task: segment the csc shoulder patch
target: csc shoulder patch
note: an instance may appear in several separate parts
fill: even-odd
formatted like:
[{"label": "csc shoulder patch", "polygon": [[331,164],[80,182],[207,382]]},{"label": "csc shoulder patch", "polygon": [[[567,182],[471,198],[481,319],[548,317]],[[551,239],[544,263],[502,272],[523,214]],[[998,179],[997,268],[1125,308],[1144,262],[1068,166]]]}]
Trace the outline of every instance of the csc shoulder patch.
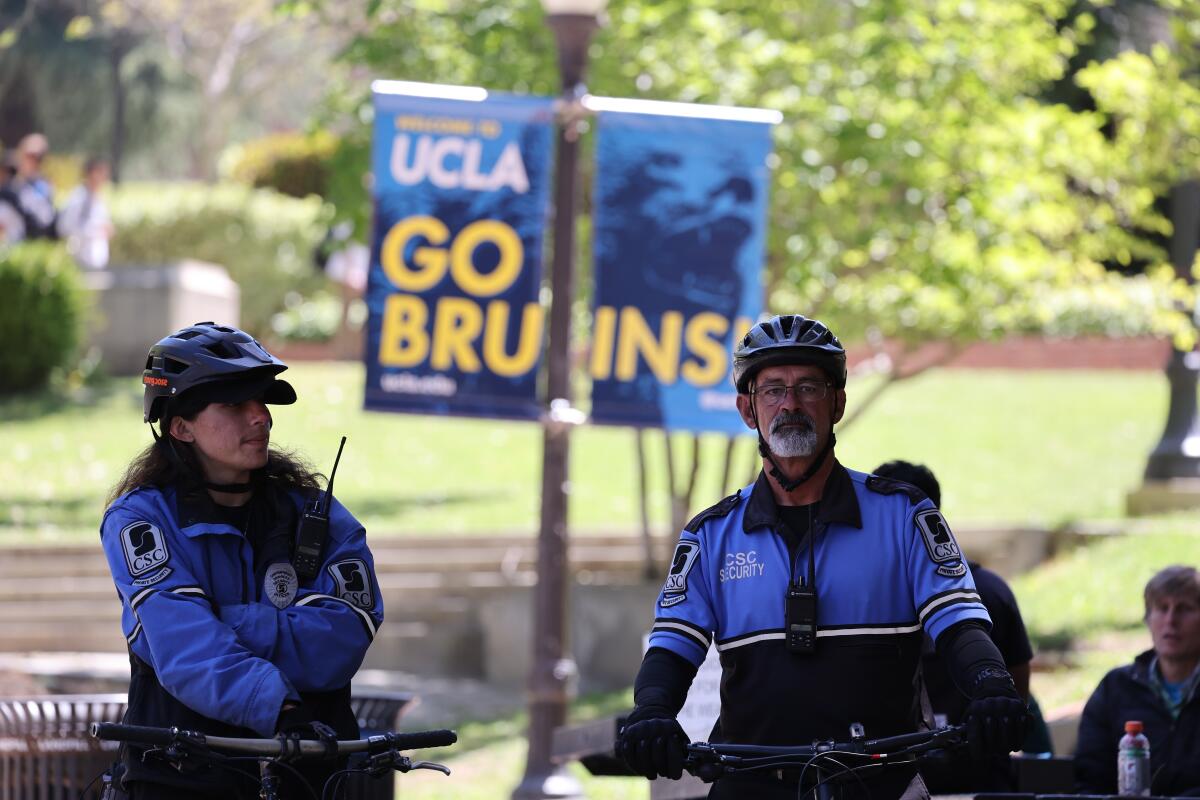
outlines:
[{"label": "csc shoulder patch", "polygon": [[700,551],[699,543],[688,541],[679,541],[674,554],[666,581],[663,587],[660,605],[668,607],[682,601],[686,597],[687,587],[687,577],[696,562]]},{"label": "csc shoulder patch", "polygon": [[138,521],[125,527],[119,534],[122,548],[130,575],[135,578],[145,574],[158,567],[167,563],[169,556],[166,542],[160,529],[152,523],[145,521]]},{"label": "csc shoulder patch", "polygon": [[929,509],[918,513],[915,520],[923,541],[932,561],[938,564],[944,564],[962,560],[962,555],[949,527],[941,513],[935,509]]},{"label": "csc shoulder patch", "polygon": [[347,559],[332,564],[327,568],[337,585],[337,596],[364,610],[370,610],[375,606],[369,571],[364,561],[360,559]]},{"label": "csc shoulder patch", "polygon": [[914,505],[919,503],[928,497],[918,488],[905,482],[874,475],[867,477],[866,485],[868,489],[877,493],[887,495],[899,493],[905,494]]},{"label": "csc shoulder patch", "polygon": [[716,504],[702,511],[684,526],[684,530],[693,533],[697,532],[702,524],[709,519],[726,516],[734,509],[741,498],[741,489],[736,493],[723,499]]}]

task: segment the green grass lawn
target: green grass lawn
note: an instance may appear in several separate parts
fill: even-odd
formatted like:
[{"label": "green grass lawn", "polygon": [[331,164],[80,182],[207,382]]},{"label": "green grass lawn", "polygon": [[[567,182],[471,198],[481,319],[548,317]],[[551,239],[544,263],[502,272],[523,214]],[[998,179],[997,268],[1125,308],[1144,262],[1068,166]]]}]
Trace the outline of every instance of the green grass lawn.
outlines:
[{"label": "green grass lawn", "polygon": [[[1159,372],[1041,372],[940,370],[896,386],[864,418],[839,435],[839,456],[846,465],[867,470],[889,458],[907,458],[927,462],[942,480],[947,515],[954,520],[1023,522],[1051,525],[1077,518],[1115,518],[1121,515],[1124,494],[1138,485],[1146,456],[1159,435],[1165,416],[1167,386]],[[363,371],[359,364],[302,362],[287,372],[302,398],[296,406],[275,408],[275,444],[298,450],[324,472],[330,468],[340,434],[350,437],[337,481],[338,494],[374,534],[535,531],[539,504],[541,436],[536,424],[363,412],[361,406]],[[81,538],[94,534],[107,492],[128,460],[151,440],[141,420],[141,392],[137,379],[127,378],[69,399],[47,395],[0,401],[0,542]],[[570,515],[576,530],[634,528],[638,523],[634,432],[629,429],[585,425],[573,436]],[[695,505],[697,510],[718,498],[723,438],[706,435]],[[667,527],[663,437],[655,432],[649,448],[652,524]],[[752,470],[752,440],[745,440],[737,451],[734,473],[748,481]],[[850,404],[867,389],[865,381],[851,380]]]}]

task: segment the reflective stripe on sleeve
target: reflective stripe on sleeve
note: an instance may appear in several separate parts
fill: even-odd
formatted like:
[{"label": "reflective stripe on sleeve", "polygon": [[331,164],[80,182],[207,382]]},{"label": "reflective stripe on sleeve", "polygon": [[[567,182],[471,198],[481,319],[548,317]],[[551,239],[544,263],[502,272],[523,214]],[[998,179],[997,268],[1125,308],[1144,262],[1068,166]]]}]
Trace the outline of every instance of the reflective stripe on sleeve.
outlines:
[{"label": "reflective stripe on sleeve", "polygon": [[310,594],[295,602],[295,606],[302,606],[314,603],[320,600],[330,600],[343,604],[357,613],[366,627],[369,638],[373,640],[377,631],[377,627],[371,615],[363,609],[358,607],[346,600],[335,596],[320,594]]},{"label": "reflective stripe on sleeve", "polygon": [[962,603],[981,603],[980,595],[975,591],[967,589],[961,589],[944,592],[927,599],[918,611],[918,616],[923,624],[931,614],[947,606]]},{"label": "reflective stripe on sleeve", "polygon": [[652,634],[658,632],[667,632],[682,633],[696,641],[706,651],[711,640],[711,634],[697,626],[684,620],[667,618],[657,618],[651,630]]}]

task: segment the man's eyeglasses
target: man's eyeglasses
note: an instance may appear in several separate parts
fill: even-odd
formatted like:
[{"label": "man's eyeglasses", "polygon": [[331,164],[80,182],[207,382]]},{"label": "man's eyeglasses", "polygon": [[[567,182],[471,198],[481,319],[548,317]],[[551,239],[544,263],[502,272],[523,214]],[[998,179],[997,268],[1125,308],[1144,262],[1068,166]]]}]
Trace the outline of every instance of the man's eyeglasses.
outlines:
[{"label": "man's eyeglasses", "polygon": [[804,403],[816,402],[825,399],[828,395],[830,384],[826,382],[811,380],[803,380],[791,385],[779,383],[771,383],[754,387],[750,392],[761,398],[764,403],[771,406],[777,406],[783,402],[790,389],[798,401]]}]

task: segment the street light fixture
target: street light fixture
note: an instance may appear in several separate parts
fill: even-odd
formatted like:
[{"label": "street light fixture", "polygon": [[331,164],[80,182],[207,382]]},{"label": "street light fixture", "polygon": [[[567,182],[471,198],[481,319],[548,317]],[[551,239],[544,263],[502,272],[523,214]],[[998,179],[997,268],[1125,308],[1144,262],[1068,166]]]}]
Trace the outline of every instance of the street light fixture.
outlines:
[{"label": "street light fixture", "polygon": [[[1156,513],[1200,506],[1200,415],[1197,402],[1197,388],[1200,381],[1200,353],[1174,349],[1165,370],[1170,389],[1170,401],[1164,433],[1148,459],[1142,487],[1126,498],[1130,514]],[[1195,286],[1192,269],[1200,243],[1200,181],[1183,181],[1171,189],[1170,202],[1173,229],[1169,248],[1170,256],[1178,277]]]},{"label": "street light fixture", "polygon": [[581,798],[579,783],[561,768],[555,768],[550,759],[553,731],[565,722],[569,683],[576,671],[566,646],[567,562],[568,557],[567,496],[570,427],[575,414],[571,414],[570,367],[571,304],[575,293],[574,266],[575,230],[578,189],[578,128],[589,44],[607,0],[541,0],[548,24],[555,36],[561,80],[563,105],[559,117],[555,185],[553,256],[550,279],[551,299],[547,368],[548,413],[544,422],[542,499],[535,595],[532,669],[529,678],[529,747],[524,777],[511,796],[516,800],[540,800],[544,798]]}]

